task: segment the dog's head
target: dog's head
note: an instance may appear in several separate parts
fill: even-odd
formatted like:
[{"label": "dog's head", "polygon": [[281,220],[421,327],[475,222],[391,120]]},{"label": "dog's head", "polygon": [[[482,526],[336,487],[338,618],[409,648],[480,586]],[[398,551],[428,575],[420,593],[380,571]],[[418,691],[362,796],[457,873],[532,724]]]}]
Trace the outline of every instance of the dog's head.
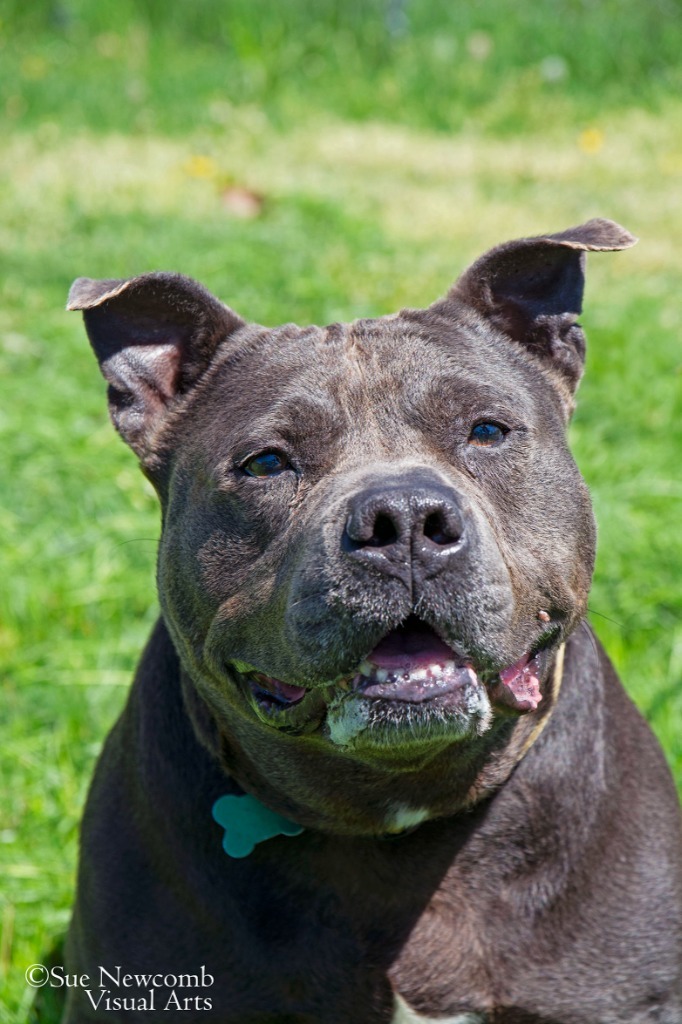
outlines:
[{"label": "dog's head", "polygon": [[248,324],[192,280],[173,274],[149,274],[126,281],[75,281],[68,308],[80,310],[106,380],[113,421],[158,489],[164,513],[158,572],[162,611],[194,693],[190,702],[199,732],[244,786],[303,823],[344,831],[381,833],[459,808],[499,781],[513,732],[547,710],[548,681],[557,650],[584,614],[594,559],[595,533],[588,494],[566,445],[565,431],[583,364],[585,336],[576,321],[583,294],[585,251],[627,248],[635,239],[612,221],[596,220],[561,233],[507,243],[491,250],[469,268],[444,299],[423,310],[321,328],[289,325],[273,329]]}]

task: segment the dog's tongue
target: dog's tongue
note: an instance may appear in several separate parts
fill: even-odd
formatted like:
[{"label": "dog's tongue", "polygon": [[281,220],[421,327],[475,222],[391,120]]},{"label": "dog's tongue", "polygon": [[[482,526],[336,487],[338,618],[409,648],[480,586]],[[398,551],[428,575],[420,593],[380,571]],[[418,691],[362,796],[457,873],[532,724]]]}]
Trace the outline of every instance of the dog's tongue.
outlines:
[{"label": "dog's tongue", "polygon": [[458,693],[462,694],[469,688],[477,686],[478,682],[472,666],[457,664],[455,652],[426,625],[417,620],[411,621],[387,635],[370,653],[360,666],[351,686],[369,698],[383,698],[400,702],[420,703]]},{"label": "dog's tongue", "polygon": [[528,653],[513,665],[501,671],[499,675],[500,682],[494,687],[491,696],[494,701],[505,705],[517,711],[535,711],[542,698],[538,673],[538,665],[535,658],[530,659]]},{"label": "dog's tongue", "polygon": [[420,624],[406,629],[395,630],[386,636],[367,657],[366,661],[373,666],[391,673],[409,673],[423,669],[435,664],[443,664],[453,659],[454,655],[452,649],[439,638],[428,626]]}]

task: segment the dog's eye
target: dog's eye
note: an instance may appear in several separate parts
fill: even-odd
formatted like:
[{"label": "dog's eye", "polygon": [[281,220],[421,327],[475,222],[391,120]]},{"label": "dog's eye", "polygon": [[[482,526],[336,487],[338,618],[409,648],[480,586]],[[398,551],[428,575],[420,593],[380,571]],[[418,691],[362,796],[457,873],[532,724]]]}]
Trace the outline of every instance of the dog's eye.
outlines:
[{"label": "dog's eye", "polygon": [[252,477],[259,477],[274,476],[291,467],[286,457],[283,453],[276,451],[265,451],[251,457],[242,467],[243,472]]},{"label": "dog's eye", "polygon": [[508,430],[495,423],[489,422],[476,423],[472,429],[468,439],[468,443],[479,446],[492,446],[497,444],[503,440]]}]

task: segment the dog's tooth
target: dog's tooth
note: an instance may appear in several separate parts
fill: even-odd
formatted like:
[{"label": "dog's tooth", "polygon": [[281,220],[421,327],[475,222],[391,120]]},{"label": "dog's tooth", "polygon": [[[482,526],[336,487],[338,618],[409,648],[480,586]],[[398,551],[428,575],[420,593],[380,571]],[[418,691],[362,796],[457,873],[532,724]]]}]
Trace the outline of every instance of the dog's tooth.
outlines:
[{"label": "dog's tooth", "polygon": [[478,677],[474,669],[470,666],[466,666],[465,671],[467,675],[469,683],[474,686],[478,686]]},{"label": "dog's tooth", "polygon": [[385,670],[380,669],[376,671],[376,678],[379,683],[384,683],[387,681],[389,673]]},{"label": "dog's tooth", "polygon": [[360,674],[367,677],[371,676],[373,672],[373,668],[372,664],[367,661],[363,661],[360,665],[358,670]]},{"label": "dog's tooth", "polygon": [[419,669],[411,674],[411,678],[416,681],[423,681],[427,679],[428,675],[428,670],[424,668],[425,669]]},{"label": "dog's tooth", "polygon": [[456,667],[454,660],[449,660],[451,661],[447,661],[443,667],[444,674],[454,674]]}]

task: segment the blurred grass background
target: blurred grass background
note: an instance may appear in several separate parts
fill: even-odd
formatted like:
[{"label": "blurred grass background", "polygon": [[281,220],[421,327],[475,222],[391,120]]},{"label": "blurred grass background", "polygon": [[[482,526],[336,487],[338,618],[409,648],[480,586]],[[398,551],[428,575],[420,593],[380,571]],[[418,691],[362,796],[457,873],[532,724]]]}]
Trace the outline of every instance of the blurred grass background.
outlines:
[{"label": "blurred grass background", "polygon": [[126,276],[152,269],[178,270],[197,277],[245,316],[265,323],[325,321],[375,315],[432,301],[485,248],[507,238],[563,228],[594,215],[612,216],[642,238],[630,253],[590,256],[586,312],[590,359],[572,432],[573,447],[593,494],[601,534],[591,618],[634,698],[652,723],[682,786],[682,477],[682,374],[679,240],[682,228],[682,6],[679,0],[492,0],[455,4],[441,0],[207,0],[171,5],[160,0],[5,0],[0,7],[0,381],[0,646],[2,698],[0,760],[0,1022],[26,1021],[32,996],[22,977],[66,926],[73,888],[78,822],[95,756],[121,704],[141,646],[157,612],[153,578],[158,515],[150,489],[107,421],[103,386],[78,316],[62,312],[74,276]]}]

